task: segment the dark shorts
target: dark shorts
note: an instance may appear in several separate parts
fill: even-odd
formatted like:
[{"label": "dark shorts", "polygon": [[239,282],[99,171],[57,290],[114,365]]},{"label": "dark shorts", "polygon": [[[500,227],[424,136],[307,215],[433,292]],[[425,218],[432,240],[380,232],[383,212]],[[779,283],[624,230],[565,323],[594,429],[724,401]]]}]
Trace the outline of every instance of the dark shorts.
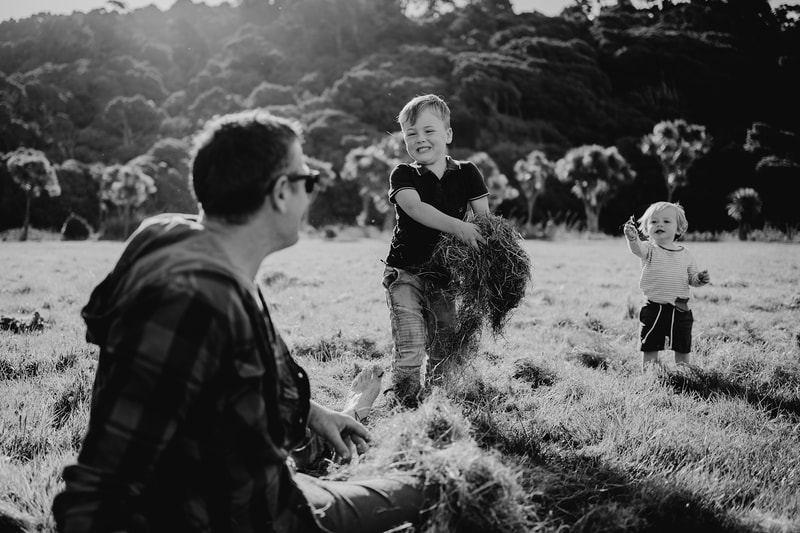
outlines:
[{"label": "dark shorts", "polygon": [[661,304],[649,302],[640,310],[640,325],[641,351],[646,352],[665,350],[671,350],[682,353],[691,353],[691,342],[693,318],[691,310],[682,311],[669,304]]}]

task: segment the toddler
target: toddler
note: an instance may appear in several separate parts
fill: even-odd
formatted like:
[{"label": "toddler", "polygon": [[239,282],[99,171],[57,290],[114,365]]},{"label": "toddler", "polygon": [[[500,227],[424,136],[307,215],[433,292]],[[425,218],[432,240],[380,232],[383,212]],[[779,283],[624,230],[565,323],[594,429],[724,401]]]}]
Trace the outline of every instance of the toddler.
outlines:
[{"label": "toddler", "polygon": [[657,202],[649,206],[639,221],[639,230],[649,237],[647,241],[641,242],[633,217],[624,224],[624,232],[631,252],[640,258],[642,270],[639,285],[647,301],[640,311],[642,370],[650,363],[657,363],[659,350],[673,350],[676,364],[689,364],[690,360],[693,315],[688,304],[691,298],[690,286],[702,286],[711,282],[707,270],[699,271],[694,258],[687,249],[675,241],[689,228],[683,207],[676,203]]}]

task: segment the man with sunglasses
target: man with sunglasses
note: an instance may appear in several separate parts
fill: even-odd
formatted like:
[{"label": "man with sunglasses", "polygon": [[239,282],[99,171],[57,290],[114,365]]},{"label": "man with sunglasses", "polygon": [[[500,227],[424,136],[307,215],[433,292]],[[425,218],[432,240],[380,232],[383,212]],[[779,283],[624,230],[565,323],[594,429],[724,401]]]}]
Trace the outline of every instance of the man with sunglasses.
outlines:
[{"label": "man with sunglasses", "polygon": [[355,419],[366,416],[380,388],[380,375],[373,369],[354,380],[345,410],[337,413],[310,400],[309,378],[293,358],[271,321],[263,294],[254,280],[262,261],[270,254],[294,244],[318,176],[306,166],[297,125],[262,112],[242,112],[213,120],[199,136],[193,163],[193,187],[202,215],[159,215],[144,221],[132,236],[112,272],[94,290],[82,313],[87,325],[87,340],[101,347],[88,428],[76,463],[64,469],[65,488],[52,504],[59,532],[313,532],[317,531],[376,532],[419,521],[422,494],[413,478],[386,478],[356,482],[322,481],[293,471],[290,453],[311,438],[326,440],[343,460],[350,460],[352,445],[361,454],[368,447],[369,431]]}]

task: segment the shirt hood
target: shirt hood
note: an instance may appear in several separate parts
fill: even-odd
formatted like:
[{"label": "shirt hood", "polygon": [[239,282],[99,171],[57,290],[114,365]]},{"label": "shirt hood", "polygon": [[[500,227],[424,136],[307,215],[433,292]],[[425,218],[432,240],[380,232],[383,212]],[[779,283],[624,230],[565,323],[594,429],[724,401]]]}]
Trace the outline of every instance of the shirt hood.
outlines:
[{"label": "shirt hood", "polygon": [[226,254],[201,222],[199,216],[171,214],[165,214],[146,219],[133,234],[114,268],[100,284],[96,286],[81,314],[87,326],[86,338],[88,342],[100,345],[104,343],[112,320],[116,313],[131,302],[142,288],[153,283],[162,282],[177,274],[192,271],[208,272],[228,278],[238,285],[245,285],[246,281],[238,278],[232,265]]}]

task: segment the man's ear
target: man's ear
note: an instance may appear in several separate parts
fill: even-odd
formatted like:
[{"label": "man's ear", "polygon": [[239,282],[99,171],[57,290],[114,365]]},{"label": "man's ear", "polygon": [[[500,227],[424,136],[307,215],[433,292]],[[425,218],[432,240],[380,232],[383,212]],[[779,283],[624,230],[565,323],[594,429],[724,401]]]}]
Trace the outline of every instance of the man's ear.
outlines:
[{"label": "man's ear", "polygon": [[450,144],[452,142],[453,138],[453,132],[452,128],[447,128],[446,137],[446,144]]},{"label": "man's ear", "polygon": [[286,176],[280,176],[276,181],[270,193],[270,201],[274,210],[281,213],[286,211],[286,205],[287,193],[286,189],[288,182]]}]

